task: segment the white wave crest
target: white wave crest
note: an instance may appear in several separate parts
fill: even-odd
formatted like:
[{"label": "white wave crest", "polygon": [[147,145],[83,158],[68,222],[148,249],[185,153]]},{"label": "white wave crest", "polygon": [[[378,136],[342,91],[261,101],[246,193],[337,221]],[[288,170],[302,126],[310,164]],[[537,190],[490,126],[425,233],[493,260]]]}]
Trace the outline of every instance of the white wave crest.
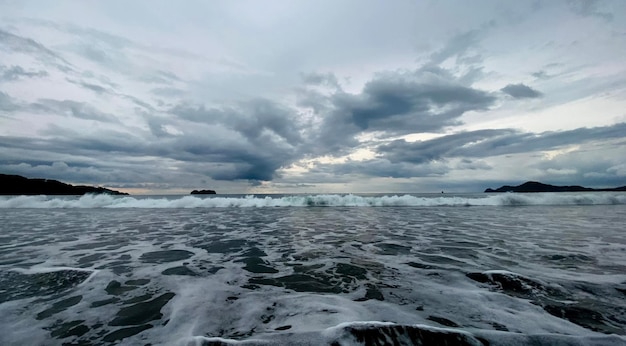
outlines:
[{"label": "white wave crest", "polygon": [[328,194],[322,195],[306,195],[272,196],[218,197],[206,198],[193,196],[171,197],[125,197],[105,195],[87,195],[79,197],[39,196],[8,196],[0,197],[0,208],[157,208],[197,208],[252,207],[312,207],[317,206],[340,207],[413,207],[458,206],[515,206],[538,205],[607,205],[626,204],[626,194],[620,193],[599,193],[587,192],[578,194],[562,193],[545,193],[523,194],[508,193],[500,194],[456,196],[424,196],[402,195],[369,196]]}]

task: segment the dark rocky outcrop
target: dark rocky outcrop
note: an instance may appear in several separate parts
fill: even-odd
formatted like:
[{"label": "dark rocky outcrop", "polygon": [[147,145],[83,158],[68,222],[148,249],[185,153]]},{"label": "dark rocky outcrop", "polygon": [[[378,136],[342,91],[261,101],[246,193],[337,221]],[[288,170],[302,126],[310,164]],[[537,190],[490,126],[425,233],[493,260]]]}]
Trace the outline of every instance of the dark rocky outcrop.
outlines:
[{"label": "dark rocky outcrop", "polygon": [[193,190],[191,193],[192,195],[197,194],[216,194],[216,191],[212,190]]},{"label": "dark rocky outcrop", "polygon": [[488,193],[501,192],[518,192],[522,193],[543,192],[575,192],[608,191],[626,191],[626,186],[614,188],[597,189],[584,187],[580,186],[556,186],[533,181],[529,181],[517,186],[512,186],[506,185],[496,189],[487,188],[484,192]]},{"label": "dark rocky outcrop", "polygon": [[17,175],[10,175],[0,174],[0,195],[73,195],[96,194],[127,195],[129,194],[101,187],[83,186],[82,185],[76,186],[60,182],[56,180],[40,179],[31,179]]}]

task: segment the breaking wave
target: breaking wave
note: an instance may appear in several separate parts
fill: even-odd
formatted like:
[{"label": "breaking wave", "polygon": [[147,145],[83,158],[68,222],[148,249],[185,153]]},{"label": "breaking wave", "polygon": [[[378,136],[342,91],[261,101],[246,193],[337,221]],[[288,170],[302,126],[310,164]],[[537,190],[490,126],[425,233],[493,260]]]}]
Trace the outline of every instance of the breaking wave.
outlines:
[{"label": "breaking wave", "polygon": [[151,197],[125,197],[106,195],[87,195],[79,197],[63,196],[10,196],[0,197],[0,208],[162,208],[214,208],[237,207],[243,208],[250,207],[426,207],[449,206],[521,206],[546,205],[626,205],[626,194],[618,193],[596,193],[588,192],[579,194],[561,193],[546,193],[520,194],[510,193],[487,195],[427,196],[401,195],[367,196],[330,194],[308,195],[269,196],[217,197],[206,198],[193,196]]},{"label": "breaking wave", "polygon": [[413,325],[405,325],[383,322],[372,321],[370,322],[353,322],[343,323],[319,332],[284,334],[272,335],[272,340],[256,339],[241,341],[221,338],[197,337],[189,339],[186,343],[180,343],[189,346],[221,346],[238,345],[261,346],[276,345],[280,346],[287,345],[352,345],[356,346],[365,345],[448,345],[471,346],[500,345],[533,345],[537,346],[552,345],[598,345],[626,345],[626,339],[617,335],[589,335],[579,336],[552,334],[528,334],[482,330],[475,330],[471,332],[453,328],[440,328],[417,324]]}]

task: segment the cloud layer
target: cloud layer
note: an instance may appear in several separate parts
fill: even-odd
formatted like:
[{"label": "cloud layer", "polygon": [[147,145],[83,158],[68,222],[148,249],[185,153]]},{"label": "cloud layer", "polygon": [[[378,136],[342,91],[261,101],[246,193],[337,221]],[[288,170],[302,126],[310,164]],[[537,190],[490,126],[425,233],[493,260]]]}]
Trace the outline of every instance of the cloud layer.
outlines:
[{"label": "cloud layer", "polygon": [[[566,1],[545,3],[472,6],[461,3],[397,3],[387,6],[350,1],[339,4],[323,1],[305,5],[276,0],[263,6],[253,3],[245,9],[224,1],[210,5],[195,1],[173,8],[165,3],[137,3],[124,12],[137,20],[131,23],[112,2],[87,7],[69,0],[43,6],[35,2],[3,3],[0,8],[5,20],[0,29],[0,172],[58,179],[73,183],[115,186],[145,193],[184,191],[189,188],[213,187],[223,192],[337,192],[437,191],[445,187],[465,191],[481,191],[485,186],[531,179],[596,186],[626,185],[623,158],[626,153],[626,66],[623,62],[626,44],[626,5],[613,2]],[[147,6],[169,11],[172,21],[186,20],[194,25],[169,30],[159,17],[146,10]],[[84,13],[81,18],[72,17],[70,9]]]}]

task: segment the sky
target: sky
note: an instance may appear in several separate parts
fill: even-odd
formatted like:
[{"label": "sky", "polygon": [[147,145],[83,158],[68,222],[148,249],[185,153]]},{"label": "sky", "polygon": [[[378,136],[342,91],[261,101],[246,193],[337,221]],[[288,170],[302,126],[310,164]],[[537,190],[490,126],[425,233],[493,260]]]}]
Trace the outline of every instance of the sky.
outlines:
[{"label": "sky", "polygon": [[565,0],[561,1],[461,1],[288,0],[180,1],[44,1],[0,0],[0,173],[61,180],[67,183],[97,185],[137,194],[187,193],[193,189],[213,189],[221,193],[265,193],[472,192],[533,180],[551,184],[608,187],[626,184],[626,1]]}]

